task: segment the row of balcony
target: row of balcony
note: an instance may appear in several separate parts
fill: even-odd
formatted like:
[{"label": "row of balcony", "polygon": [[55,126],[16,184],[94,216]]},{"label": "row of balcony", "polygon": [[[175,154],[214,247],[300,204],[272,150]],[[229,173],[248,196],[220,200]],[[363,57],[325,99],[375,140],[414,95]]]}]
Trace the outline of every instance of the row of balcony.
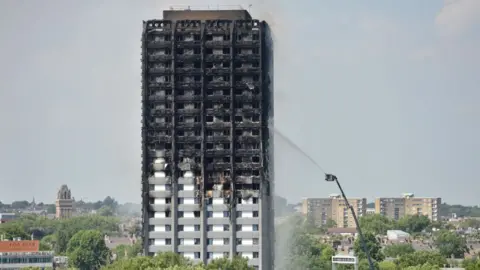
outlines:
[{"label": "row of balcony", "polygon": [[207,48],[212,48],[237,47],[245,47],[243,48],[257,47],[261,45],[260,40],[237,40],[233,42],[230,40],[211,40],[203,41],[199,40],[177,41],[170,41],[161,40],[159,41],[149,41],[146,46],[148,49],[169,48],[175,46],[175,48],[189,48],[189,47],[193,48],[203,46]]},{"label": "row of balcony", "polygon": [[[147,131],[153,129],[153,130],[158,129],[169,129],[174,128],[173,123],[161,122],[154,122],[146,121],[145,124],[145,128]],[[231,122],[205,122],[205,126],[214,130],[222,130],[228,127],[231,127]],[[257,128],[262,126],[262,123],[258,122],[244,121],[243,122],[235,123],[235,128]],[[184,128],[188,129],[197,128],[202,128],[202,122],[195,122],[191,123],[182,122],[176,123],[175,128]]]},{"label": "row of balcony", "polygon": [[[228,68],[205,68],[205,69],[205,75],[209,76],[218,75],[226,75],[232,73],[232,69]],[[176,68],[175,73],[179,74],[183,74],[202,75],[204,72],[201,68],[195,68]],[[238,67],[233,69],[233,73],[242,74],[258,73],[261,71],[260,67]],[[149,68],[148,70],[149,74],[153,74],[170,75],[174,73],[172,68]]]},{"label": "row of balcony", "polygon": [[[260,60],[260,54],[234,54],[232,59],[232,55],[228,54],[208,54],[203,57],[201,54],[175,54],[175,60],[178,62],[187,61],[199,61],[203,59],[207,62],[222,61],[230,61],[230,60],[247,62],[249,61],[256,60],[256,61]],[[148,55],[147,57],[148,61],[153,62],[161,62],[174,61],[174,55],[170,54],[160,54],[158,55]]]},{"label": "row of balcony", "polygon": [[[193,102],[198,101],[198,102],[202,101],[206,101],[229,102],[231,101],[231,96],[229,95],[215,94],[217,95],[208,95],[204,97],[197,95],[184,95],[175,97],[175,101]],[[151,103],[156,103],[173,102],[173,95],[151,95],[146,99]],[[260,101],[261,99],[261,94],[255,95],[248,95],[242,94],[244,95],[235,95],[235,100],[242,102],[247,102]],[[251,114],[256,112],[252,111],[250,112],[246,112]]]},{"label": "row of balcony", "polygon": [[[243,81],[236,81],[233,85],[236,89],[241,90],[247,90],[240,95],[244,96],[252,93],[251,87],[256,88],[260,87],[261,83],[259,81],[247,83]],[[200,81],[194,81],[190,82],[176,82],[174,87],[177,89],[184,90],[188,90],[192,88],[200,89],[204,84]],[[206,83],[206,88],[218,88],[218,90],[228,89],[232,87],[232,84],[228,81],[211,81]],[[148,87],[160,90],[163,89],[171,89],[174,84],[171,82],[159,82],[151,81],[146,83]]]},{"label": "row of balcony", "polygon": [[[245,116],[261,115],[261,110],[256,108],[237,108],[233,110],[234,114],[241,114]],[[205,114],[212,116],[219,116],[232,115],[232,110],[228,109],[220,108],[214,109],[205,109]],[[202,110],[198,108],[189,108],[187,109],[176,109],[175,111],[177,115],[192,116],[197,116],[201,114]],[[150,116],[170,116],[174,115],[174,109],[151,109],[149,113]]]},{"label": "row of balcony", "polygon": [[[163,177],[156,177],[152,176],[148,178],[148,182],[149,184],[158,185],[162,185],[171,184],[173,179],[169,176]],[[260,179],[260,176],[236,176],[234,181],[238,183],[243,183],[248,184],[255,183],[259,183]],[[178,184],[195,184],[196,182],[195,178],[193,177],[180,177],[176,180]],[[240,150],[236,150],[236,155],[238,156]],[[255,153],[251,153],[251,155],[258,154],[260,153],[257,152],[253,152]],[[251,150],[245,150],[245,154],[248,151],[253,151]]]}]

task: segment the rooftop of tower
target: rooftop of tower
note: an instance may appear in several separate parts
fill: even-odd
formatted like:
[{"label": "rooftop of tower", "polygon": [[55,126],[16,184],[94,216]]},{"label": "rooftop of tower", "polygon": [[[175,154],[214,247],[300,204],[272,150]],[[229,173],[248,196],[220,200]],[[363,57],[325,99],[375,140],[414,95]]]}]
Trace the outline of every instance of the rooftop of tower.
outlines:
[{"label": "rooftop of tower", "polygon": [[249,12],[240,6],[225,6],[220,5],[216,6],[174,6],[170,7],[170,10],[163,10],[163,19],[172,21],[179,20],[251,20],[252,18]]}]

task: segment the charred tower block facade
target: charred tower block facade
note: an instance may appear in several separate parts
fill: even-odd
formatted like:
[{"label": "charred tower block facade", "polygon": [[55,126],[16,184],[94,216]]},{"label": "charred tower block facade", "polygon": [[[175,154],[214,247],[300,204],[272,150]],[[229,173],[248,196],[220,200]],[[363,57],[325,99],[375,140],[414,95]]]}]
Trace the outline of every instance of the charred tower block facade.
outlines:
[{"label": "charred tower block facade", "polygon": [[146,21],[142,37],[143,49],[143,123],[142,128],[143,148],[142,183],[144,252],[148,255],[168,251],[176,252],[195,261],[208,263],[212,259],[237,256],[249,257],[249,263],[258,269],[268,270],[273,268],[274,233],[273,220],[273,49],[268,26],[265,22],[252,19],[246,10],[229,10],[175,11],[164,11],[163,19]]}]

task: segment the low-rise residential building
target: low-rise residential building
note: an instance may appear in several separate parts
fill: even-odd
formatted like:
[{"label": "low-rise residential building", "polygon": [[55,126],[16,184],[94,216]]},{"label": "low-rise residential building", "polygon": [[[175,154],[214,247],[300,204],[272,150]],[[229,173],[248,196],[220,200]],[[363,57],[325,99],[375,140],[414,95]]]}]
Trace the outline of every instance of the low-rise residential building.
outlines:
[{"label": "low-rise residential building", "polygon": [[441,198],[421,197],[415,197],[413,193],[406,193],[401,196],[403,197],[389,198],[377,198],[375,201],[375,210],[377,214],[380,214],[389,218],[397,220],[405,216],[410,215],[423,215],[428,216],[430,220],[434,221],[438,221],[439,218],[438,209],[441,203]]},{"label": "low-rise residential building", "polygon": [[2,224],[13,220],[17,218],[17,214],[13,213],[0,213],[0,223]]},{"label": "low-rise residential building", "polygon": [[[319,226],[327,225],[327,220],[333,220],[338,228],[357,228],[352,214],[350,210],[347,206],[344,199],[339,194],[331,194],[329,198],[310,198],[304,199],[302,206],[302,213],[307,216],[308,219],[316,225]],[[367,206],[366,198],[352,198],[348,199],[358,218],[366,214],[366,204]]]},{"label": "low-rise residential building", "polygon": [[22,269],[28,267],[37,267],[41,269],[49,268],[53,268],[53,263],[54,251],[39,251],[39,240],[16,240],[14,241],[0,241],[0,269]]}]

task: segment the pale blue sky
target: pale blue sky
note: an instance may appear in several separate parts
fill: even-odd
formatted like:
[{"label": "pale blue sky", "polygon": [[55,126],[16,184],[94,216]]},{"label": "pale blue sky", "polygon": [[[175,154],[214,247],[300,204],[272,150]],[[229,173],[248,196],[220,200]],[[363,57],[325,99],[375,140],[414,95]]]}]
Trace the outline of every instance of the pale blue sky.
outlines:
[{"label": "pale blue sky", "polygon": [[[309,153],[327,170],[337,174],[349,195],[363,197],[394,196],[404,192],[413,192],[419,196],[440,196],[450,203],[479,204],[480,126],[480,75],[480,0],[434,1],[403,0],[399,1],[323,1],[319,0],[281,1],[184,1],[185,4],[252,4],[253,16],[270,22],[275,32],[276,126]],[[38,200],[52,202],[61,184],[67,184],[76,198],[95,200],[110,195],[122,201],[140,201],[140,38],[143,19],[161,18],[161,11],[169,6],[168,1],[87,0],[83,1],[46,0],[40,1],[1,0],[0,9],[0,200],[29,199],[34,196]],[[322,173],[278,137],[276,142],[276,191],[293,202],[305,197],[322,197],[338,191],[334,185],[324,182]]]}]

